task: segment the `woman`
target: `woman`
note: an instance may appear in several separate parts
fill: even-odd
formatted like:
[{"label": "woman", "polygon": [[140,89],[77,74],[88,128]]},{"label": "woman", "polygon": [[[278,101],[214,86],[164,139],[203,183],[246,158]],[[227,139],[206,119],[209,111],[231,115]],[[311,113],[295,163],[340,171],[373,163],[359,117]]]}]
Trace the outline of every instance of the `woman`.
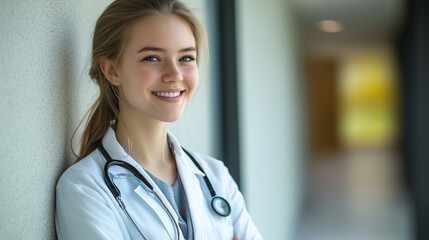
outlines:
[{"label": "woman", "polygon": [[202,51],[207,44],[205,29],[181,2],[173,0],[117,0],[110,4],[100,17],[94,30],[91,75],[100,88],[100,95],[93,107],[82,137],[81,150],[76,163],[62,175],[57,185],[56,216],[56,226],[59,239],[252,239],[262,239],[246,210],[243,198],[225,166],[218,160],[182,149],[178,141],[167,129],[168,123],[178,120],[195,92],[198,81],[198,63]]}]

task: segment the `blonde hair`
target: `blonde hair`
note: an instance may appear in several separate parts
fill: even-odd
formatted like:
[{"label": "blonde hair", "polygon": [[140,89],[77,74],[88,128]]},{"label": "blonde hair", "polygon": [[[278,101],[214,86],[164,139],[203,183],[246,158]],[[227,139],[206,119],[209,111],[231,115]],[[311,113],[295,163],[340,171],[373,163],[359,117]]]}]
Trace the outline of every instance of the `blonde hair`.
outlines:
[{"label": "blonde hair", "polygon": [[127,32],[133,24],[142,19],[149,16],[160,15],[174,15],[180,17],[188,23],[192,31],[195,38],[197,54],[197,62],[200,62],[200,51],[206,52],[208,49],[207,37],[205,29],[199,21],[183,3],[177,0],[116,0],[109,5],[101,15],[96,24],[93,38],[91,67],[89,73],[90,77],[96,82],[99,87],[100,93],[98,98],[89,110],[89,116],[81,140],[81,146],[79,154],[75,154],[78,162],[96,149],[98,143],[105,134],[111,125],[112,121],[117,122],[119,115],[119,107],[118,88],[109,82],[104,75],[100,67],[100,61],[106,58],[119,63],[127,41]]}]

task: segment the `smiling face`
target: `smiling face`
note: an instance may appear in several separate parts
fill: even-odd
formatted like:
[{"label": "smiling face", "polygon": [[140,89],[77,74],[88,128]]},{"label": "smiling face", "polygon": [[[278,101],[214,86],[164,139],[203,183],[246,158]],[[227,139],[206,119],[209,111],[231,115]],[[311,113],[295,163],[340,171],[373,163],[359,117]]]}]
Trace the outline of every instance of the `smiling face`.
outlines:
[{"label": "smiling face", "polygon": [[170,122],[178,120],[194,94],[198,81],[198,68],[196,59],[197,55],[195,39],[189,24],[179,17],[172,15],[166,16],[154,16],[146,17],[132,26],[129,32],[129,37],[121,57],[120,65],[117,67],[115,77],[110,81],[119,88],[120,114],[132,114],[140,118],[150,118],[165,122]]}]

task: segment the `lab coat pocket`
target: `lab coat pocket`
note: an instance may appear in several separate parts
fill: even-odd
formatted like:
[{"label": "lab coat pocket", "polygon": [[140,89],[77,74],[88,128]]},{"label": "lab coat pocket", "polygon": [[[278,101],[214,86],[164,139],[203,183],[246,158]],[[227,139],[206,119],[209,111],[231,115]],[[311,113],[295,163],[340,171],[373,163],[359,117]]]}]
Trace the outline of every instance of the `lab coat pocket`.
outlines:
[{"label": "lab coat pocket", "polygon": [[234,236],[233,235],[233,226],[223,225],[219,226],[215,226],[211,227],[209,231],[206,239],[211,239],[216,240],[223,239],[228,240],[232,240]]}]

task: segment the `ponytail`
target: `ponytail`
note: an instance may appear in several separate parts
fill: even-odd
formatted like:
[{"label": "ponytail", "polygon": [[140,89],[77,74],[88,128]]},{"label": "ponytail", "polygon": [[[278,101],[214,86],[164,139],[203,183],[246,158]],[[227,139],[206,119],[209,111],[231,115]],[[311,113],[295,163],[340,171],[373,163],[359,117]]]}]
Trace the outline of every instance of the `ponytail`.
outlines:
[{"label": "ponytail", "polygon": [[99,84],[100,88],[100,95],[96,101],[89,110],[89,116],[88,121],[83,132],[81,140],[81,146],[80,151],[78,155],[75,154],[77,158],[76,162],[81,160],[88,155],[97,148],[97,144],[103,137],[111,125],[112,123],[116,123],[119,115],[119,106],[117,94],[117,87],[111,84],[106,80],[103,81],[103,83]]}]

